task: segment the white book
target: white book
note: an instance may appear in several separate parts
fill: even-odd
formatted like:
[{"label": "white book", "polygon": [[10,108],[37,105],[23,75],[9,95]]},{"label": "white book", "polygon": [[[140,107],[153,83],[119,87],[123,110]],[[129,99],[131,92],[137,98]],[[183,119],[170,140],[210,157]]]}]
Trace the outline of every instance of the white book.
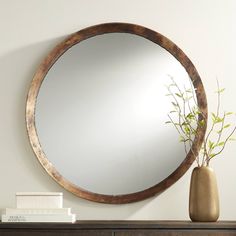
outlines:
[{"label": "white book", "polygon": [[16,204],[17,208],[62,208],[63,206],[63,194],[59,192],[17,192],[16,195]]},{"label": "white book", "polygon": [[14,215],[31,214],[50,214],[48,215],[57,214],[61,214],[70,215],[71,213],[71,208],[6,208],[5,210],[5,214],[8,215]]},{"label": "white book", "polygon": [[58,215],[56,214],[49,215],[45,214],[39,215],[41,214],[36,214],[32,215],[28,214],[16,215],[9,215],[3,214],[2,217],[2,222],[59,222],[70,223],[74,223],[76,220],[76,215],[74,214],[67,215],[59,214]]}]

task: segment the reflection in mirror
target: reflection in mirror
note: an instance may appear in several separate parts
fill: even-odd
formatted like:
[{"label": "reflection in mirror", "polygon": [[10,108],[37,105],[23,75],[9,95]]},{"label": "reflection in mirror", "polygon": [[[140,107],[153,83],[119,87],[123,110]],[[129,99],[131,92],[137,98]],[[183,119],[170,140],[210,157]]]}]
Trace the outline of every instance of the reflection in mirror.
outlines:
[{"label": "reflection in mirror", "polygon": [[189,76],[181,64],[166,50],[154,43],[137,35],[120,33],[111,33],[90,38],[77,44],[63,54],[48,72],[41,86],[37,99],[35,119],[38,136],[42,147],[48,159],[62,176],[79,187],[95,193],[111,195],[128,194],[144,190],[155,185],[169,176],[183,161],[187,157],[182,147],[179,143],[178,136],[173,128],[164,124],[168,119],[167,114],[171,108],[165,85],[169,84],[169,75],[174,76],[176,82],[182,86],[189,87]]}]

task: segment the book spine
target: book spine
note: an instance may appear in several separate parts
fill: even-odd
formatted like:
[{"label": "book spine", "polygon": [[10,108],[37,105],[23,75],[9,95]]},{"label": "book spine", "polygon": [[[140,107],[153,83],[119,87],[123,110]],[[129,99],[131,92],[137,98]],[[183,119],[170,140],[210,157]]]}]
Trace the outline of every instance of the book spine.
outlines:
[{"label": "book spine", "polygon": [[71,208],[45,208],[41,209],[29,208],[6,208],[6,212],[5,210],[6,215],[14,215],[31,214],[67,214],[67,215],[71,214]]},{"label": "book spine", "polygon": [[59,222],[74,223],[76,220],[76,216],[73,214],[69,215],[2,215],[2,222]]},{"label": "book spine", "polygon": [[63,200],[62,196],[16,196],[16,204],[17,208],[62,208],[63,206]]},{"label": "book spine", "polygon": [[61,192],[16,192],[16,196],[63,196],[63,193]]}]

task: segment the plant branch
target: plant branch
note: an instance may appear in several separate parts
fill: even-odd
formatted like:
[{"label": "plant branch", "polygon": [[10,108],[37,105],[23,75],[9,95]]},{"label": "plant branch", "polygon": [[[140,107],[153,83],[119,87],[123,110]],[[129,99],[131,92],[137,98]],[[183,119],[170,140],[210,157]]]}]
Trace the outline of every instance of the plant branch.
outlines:
[{"label": "plant branch", "polygon": [[224,149],[226,145],[230,138],[236,130],[236,125],[229,135],[225,140],[223,146],[220,151],[214,154],[214,156],[210,157],[207,161],[208,165],[209,163],[209,161],[214,157],[220,154],[220,152],[221,154]]}]

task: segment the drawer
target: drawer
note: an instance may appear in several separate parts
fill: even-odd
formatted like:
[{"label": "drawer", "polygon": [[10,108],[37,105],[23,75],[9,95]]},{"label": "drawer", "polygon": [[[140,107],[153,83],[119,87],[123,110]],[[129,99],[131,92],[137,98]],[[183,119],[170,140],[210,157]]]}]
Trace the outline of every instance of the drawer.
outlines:
[{"label": "drawer", "polygon": [[164,230],[135,230],[117,231],[115,232],[115,236],[236,236],[236,231],[224,230],[180,230],[176,229],[178,230],[171,229],[171,230],[166,229]]},{"label": "drawer", "polygon": [[22,229],[18,229],[16,230],[1,230],[0,232],[0,236],[112,236],[112,231],[110,230],[74,230],[68,229],[52,230],[44,229],[32,230],[26,229],[28,230]]}]

